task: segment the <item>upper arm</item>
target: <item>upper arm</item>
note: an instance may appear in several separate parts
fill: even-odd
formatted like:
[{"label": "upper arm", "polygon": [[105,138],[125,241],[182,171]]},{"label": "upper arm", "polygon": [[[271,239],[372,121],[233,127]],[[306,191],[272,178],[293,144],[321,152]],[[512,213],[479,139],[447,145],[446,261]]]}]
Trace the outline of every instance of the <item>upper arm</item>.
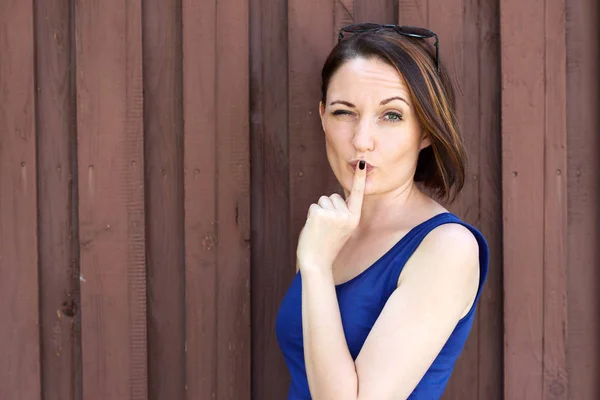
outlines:
[{"label": "upper arm", "polygon": [[466,309],[472,302],[477,292],[479,284],[479,249],[477,241],[468,229],[458,224],[446,224],[435,229],[426,237],[405,266],[398,287],[390,297],[367,338],[356,361],[356,365],[359,387],[359,399],[397,399],[400,394],[405,398],[409,396],[439,353]]}]

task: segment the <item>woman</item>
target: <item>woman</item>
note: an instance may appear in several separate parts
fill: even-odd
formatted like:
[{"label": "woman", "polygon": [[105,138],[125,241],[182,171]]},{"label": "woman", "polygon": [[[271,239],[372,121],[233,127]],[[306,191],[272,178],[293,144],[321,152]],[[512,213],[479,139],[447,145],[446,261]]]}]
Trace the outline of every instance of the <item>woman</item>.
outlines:
[{"label": "woman", "polygon": [[[437,36],[430,30],[389,25],[361,24],[341,29],[339,42],[327,59],[322,70],[322,97],[319,107],[329,163],[345,194],[345,200],[339,195],[323,196],[311,206],[297,246],[297,273],[281,305],[277,319],[277,337],[292,377],[289,399],[439,399],[442,394],[473,323],[475,307],[487,273],[488,249],[482,234],[449,212],[436,200],[451,201],[464,184],[466,158],[455,115],[453,91],[446,70],[439,62]],[[435,51],[425,40],[435,36]]]}]

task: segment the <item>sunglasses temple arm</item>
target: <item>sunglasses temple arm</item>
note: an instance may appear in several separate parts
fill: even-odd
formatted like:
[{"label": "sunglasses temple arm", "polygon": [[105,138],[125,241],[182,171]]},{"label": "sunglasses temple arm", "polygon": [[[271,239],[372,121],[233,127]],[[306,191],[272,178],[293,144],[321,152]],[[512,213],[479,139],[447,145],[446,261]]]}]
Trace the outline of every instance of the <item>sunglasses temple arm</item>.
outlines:
[{"label": "sunglasses temple arm", "polygon": [[439,74],[439,40],[437,36],[437,35],[434,34],[436,39],[435,45],[436,51],[436,65],[437,71]]}]

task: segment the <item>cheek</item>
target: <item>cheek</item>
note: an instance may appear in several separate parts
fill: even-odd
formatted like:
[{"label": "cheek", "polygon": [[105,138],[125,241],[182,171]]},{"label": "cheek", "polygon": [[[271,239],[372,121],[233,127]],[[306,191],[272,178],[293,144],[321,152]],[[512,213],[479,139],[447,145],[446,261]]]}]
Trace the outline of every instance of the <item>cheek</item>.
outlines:
[{"label": "cheek", "polygon": [[392,164],[396,167],[406,164],[407,165],[416,162],[420,149],[419,147],[420,143],[417,136],[413,135],[408,132],[403,132],[398,135],[390,136],[378,147],[379,151],[378,152],[388,163]]},{"label": "cheek", "polygon": [[352,137],[353,133],[351,124],[341,122],[332,120],[325,120],[323,126],[324,126],[325,134],[326,141],[328,146],[332,146],[336,150],[340,150],[346,147],[351,144]]}]

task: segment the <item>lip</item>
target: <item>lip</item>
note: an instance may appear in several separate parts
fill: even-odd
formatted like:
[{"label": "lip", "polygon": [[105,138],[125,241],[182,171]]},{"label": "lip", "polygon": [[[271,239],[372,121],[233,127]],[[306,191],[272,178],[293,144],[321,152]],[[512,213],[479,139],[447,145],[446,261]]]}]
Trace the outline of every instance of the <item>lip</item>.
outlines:
[{"label": "lip", "polygon": [[[357,165],[361,160],[355,160],[351,162],[349,164],[353,174],[356,170]],[[366,163],[366,170],[367,176],[374,168],[371,164],[365,161]]]}]

